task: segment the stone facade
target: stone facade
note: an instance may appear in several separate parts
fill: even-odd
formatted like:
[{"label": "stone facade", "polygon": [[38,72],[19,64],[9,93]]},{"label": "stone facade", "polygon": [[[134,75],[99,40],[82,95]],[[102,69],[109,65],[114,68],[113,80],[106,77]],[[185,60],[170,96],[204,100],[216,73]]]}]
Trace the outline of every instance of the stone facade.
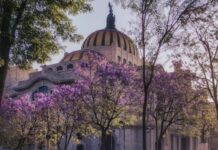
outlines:
[{"label": "stone facade", "polygon": [[32,70],[23,70],[16,67],[9,67],[9,68],[6,79],[5,84],[4,93],[4,97],[8,97],[14,92],[13,87],[15,87],[18,83],[19,82],[23,80],[27,80],[29,78],[29,74],[34,71]]},{"label": "stone facade", "polygon": [[218,150],[218,132],[217,131],[213,131],[211,132],[212,134],[209,139],[209,146],[210,150]]},{"label": "stone facade", "polygon": [[[108,145],[107,144],[108,150],[142,150],[142,128],[139,126],[136,127],[126,127],[121,129],[117,129],[115,130],[107,141]],[[163,143],[163,149],[161,150],[208,150],[208,145],[206,144],[202,144],[198,138],[194,137],[184,136],[172,131],[168,131],[164,138]],[[100,145],[100,139],[97,137],[91,137],[83,140],[82,143],[83,143],[86,150],[98,150]],[[148,141],[147,142],[147,146],[148,150],[155,150],[155,130],[151,130],[147,132],[147,137]],[[71,144],[70,149],[68,150],[76,150],[76,145]]]}]

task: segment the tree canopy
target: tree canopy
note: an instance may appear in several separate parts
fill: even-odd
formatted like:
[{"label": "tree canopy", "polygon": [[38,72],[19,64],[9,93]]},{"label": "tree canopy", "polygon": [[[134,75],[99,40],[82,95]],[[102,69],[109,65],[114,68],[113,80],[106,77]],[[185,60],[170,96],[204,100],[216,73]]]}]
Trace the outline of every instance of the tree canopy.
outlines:
[{"label": "tree canopy", "polygon": [[1,71],[0,80],[0,97],[2,97],[4,82],[9,64],[15,64],[20,67],[25,68],[31,67],[32,62],[44,63],[50,59],[50,55],[53,54],[58,53],[61,47],[60,40],[69,40],[73,42],[79,41],[83,37],[76,33],[76,28],[73,24],[70,16],[90,11],[92,9],[90,4],[91,0],[1,0],[0,3],[0,73]]}]

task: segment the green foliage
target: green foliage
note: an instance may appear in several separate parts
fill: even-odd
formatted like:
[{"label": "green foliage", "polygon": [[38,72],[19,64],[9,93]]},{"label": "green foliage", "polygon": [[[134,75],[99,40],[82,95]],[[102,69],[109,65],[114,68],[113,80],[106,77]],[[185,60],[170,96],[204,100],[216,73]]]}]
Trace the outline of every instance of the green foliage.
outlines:
[{"label": "green foliage", "polygon": [[188,115],[184,125],[180,130],[181,133],[186,135],[195,136],[201,137],[202,142],[207,142],[212,130],[216,131],[217,129],[216,110],[213,103],[211,102],[206,101],[206,99],[199,103],[194,107],[191,108],[188,113],[190,115]]},{"label": "green foliage", "polygon": [[[61,47],[60,42],[62,40],[69,40],[73,42],[77,42],[81,40],[82,36],[76,33],[76,27],[72,23],[71,16],[90,11],[92,9],[90,5],[91,0],[31,0],[1,0],[0,5],[0,32],[1,36],[4,34],[10,37],[11,44],[10,47],[10,63],[14,63],[19,66],[25,68],[30,67],[33,61],[40,63],[44,63],[44,62],[49,60],[51,54],[58,53]],[[8,32],[1,27],[1,25],[7,21],[9,21],[10,26]],[[8,20],[3,20],[6,12],[9,16]],[[6,11],[6,7],[10,7],[7,9],[11,11]],[[7,42],[2,44],[8,44]]]},{"label": "green foliage", "polygon": [[218,105],[217,88],[218,83],[217,76],[218,78],[217,61],[218,44],[217,41],[217,25],[218,9],[217,1],[215,1],[207,7],[194,13],[190,15],[187,23],[183,25],[183,27],[175,36],[177,40],[174,40],[174,45],[178,45],[180,50],[178,51],[177,56],[185,61],[186,67],[195,72],[198,79],[195,83],[196,87],[205,90],[206,88],[208,98],[214,102],[215,107],[218,113]]}]

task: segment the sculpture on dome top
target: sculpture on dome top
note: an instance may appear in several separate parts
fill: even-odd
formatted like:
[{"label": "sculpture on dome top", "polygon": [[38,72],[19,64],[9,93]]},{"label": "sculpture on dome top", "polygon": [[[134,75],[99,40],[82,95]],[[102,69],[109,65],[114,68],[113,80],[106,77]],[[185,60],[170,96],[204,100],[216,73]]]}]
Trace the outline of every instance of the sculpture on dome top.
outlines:
[{"label": "sculpture on dome top", "polygon": [[107,17],[107,24],[106,28],[109,29],[116,29],[115,26],[115,17],[113,13],[113,9],[111,3],[108,4],[109,8],[109,13]]},{"label": "sculpture on dome top", "polygon": [[109,1],[108,7],[109,5],[110,14],[113,14],[113,9],[111,3]]}]

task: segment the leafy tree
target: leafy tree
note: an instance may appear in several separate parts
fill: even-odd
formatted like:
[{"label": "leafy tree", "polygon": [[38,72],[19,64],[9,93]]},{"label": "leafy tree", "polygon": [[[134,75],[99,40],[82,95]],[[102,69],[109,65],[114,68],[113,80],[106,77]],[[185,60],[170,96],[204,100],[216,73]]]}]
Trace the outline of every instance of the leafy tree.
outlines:
[{"label": "leafy tree", "polygon": [[87,130],[90,129],[86,124],[85,120],[86,112],[83,105],[82,106],[81,95],[81,89],[79,85],[75,83],[76,84],[70,85],[66,85],[60,86],[54,89],[52,94],[50,97],[54,103],[53,106],[52,110],[53,110],[54,119],[52,119],[52,123],[53,129],[52,129],[56,135],[57,141],[57,148],[60,150],[67,150],[70,142],[75,134],[79,133],[83,135],[87,134]]},{"label": "leafy tree", "polygon": [[58,52],[61,47],[59,40],[69,40],[75,42],[79,41],[81,38],[81,36],[75,33],[76,29],[73,25],[70,19],[70,15],[75,15],[82,12],[86,12],[91,10],[90,3],[91,0],[0,0],[0,97],[2,97],[3,93],[4,84],[9,64],[15,64],[23,68],[27,68],[31,66],[32,62],[35,61],[39,63],[43,63],[50,59],[50,55]]},{"label": "leafy tree", "polygon": [[84,114],[83,108],[79,97],[81,92],[80,93],[80,88],[76,84],[72,85],[67,85],[57,86],[56,88],[52,89],[52,93],[48,95],[47,94],[39,93],[36,94],[35,98],[37,106],[40,110],[38,114],[41,119],[43,131],[43,140],[46,141],[46,147],[47,149],[51,149],[56,146],[58,150],[67,150],[72,139],[75,134],[80,131],[83,126]]},{"label": "leafy tree", "polygon": [[154,0],[134,0],[136,1],[128,0],[114,0],[119,2],[126,8],[130,8],[136,15],[137,20],[134,25],[132,32],[135,37],[139,47],[141,51],[143,64],[143,81],[144,87],[143,85],[144,93],[143,91],[144,99],[142,110],[143,111],[142,120],[142,126],[143,130],[142,134],[143,138],[143,150],[146,150],[146,141],[147,141],[145,133],[146,133],[147,125],[146,117],[147,115],[148,98],[150,87],[154,74],[156,63],[160,54],[174,36],[175,31],[180,29],[182,23],[188,21],[189,15],[198,10],[207,6],[207,4],[212,0],[201,1],[203,0],[164,0],[160,1]]},{"label": "leafy tree", "polygon": [[88,61],[82,61],[77,68],[78,68],[78,73],[80,78],[78,82],[81,84],[82,89],[82,99],[84,106],[87,111],[87,122],[91,124],[96,130],[100,132],[101,136],[101,142],[100,149],[105,150],[107,145],[106,144],[106,138],[108,134],[118,127],[121,126],[120,122],[125,120],[125,124],[130,124],[134,123],[135,119],[133,111],[130,110],[134,108],[133,102],[134,102],[133,96],[135,94],[131,91],[134,79],[134,74],[135,72],[133,68],[117,64],[107,62],[107,61],[100,57],[96,57],[99,59],[93,59],[91,51]]},{"label": "leafy tree", "polygon": [[4,101],[1,110],[0,134],[2,138],[0,140],[0,145],[5,146],[9,148],[15,148],[16,150],[20,150],[26,148],[28,144],[41,145],[45,145],[48,150],[56,146],[58,150],[65,150],[67,149],[72,138],[78,132],[83,133],[84,136],[87,131],[87,127],[89,130],[89,127],[83,124],[85,115],[83,109],[82,104],[79,97],[81,92],[79,86],[74,85],[72,86],[68,85],[64,85],[56,87],[53,91],[51,95],[47,95],[42,93],[37,93],[35,96],[34,101],[31,101],[28,96],[22,96],[21,98],[8,100]]},{"label": "leafy tree", "polygon": [[170,127],[177,125],[184,125],[184,122],[186,122],[188,114],[187,114],[194,106],[198,105],[201,92],[193,90],[192,87],[191,82],[194,76],[190,72],[181,70],[180,72],[166,73],[168,72],[162,72],[158,74],[155,74],[151,87],[151,91],[149,97],[148,105],[149,115],[152,117],[155,124],[156,134],[156,150],[162,150],[162,140],[164,135]]},{"label": "leafy tree", "polygon": [[[199,80],[195,83],[201,88],[204,89],[206,88],[208,92],[208,99],[212,99],[215,104],[216,111],[218,112],[218,98],[217,91],[218,82],[217,58],[218,46],[217,39],[218,41],[217,22],[217,17],[218,13],[217,8],[217,1],[213,1],[215,2],[211,5],[210,5],[209,9],[205,9],[203,14],[199,12],[192,14],[189,19],[189,22],[184,24],[184,28],[181,32],[186,33],[180,36],[178,32],[178,39],[183,39],[182,41],[180,40],[179,44],[183,51],[178,55],[183,59],[188,61],[186,63],[188,68],[195,70]],[[218,113],[217,114],[217,120],[218,118]]]},{"label": "leafy tree", "polygon": [[55,111],[53,108],[54,103],[49,95],[46,94],[48,93],[38,93],[34,95],[34,100],[36,104],[36,107],[39,109],[38,116],[39,117],[42,124],[41,130],[43,131],[40,133],[42,138],[37,141],[38,142],[43,144],[43,146],[46,146],[46,149],[50,150],[51,148],[55,143],[55,134],[53,130],[53,129],[57,122],[56,121],[57,116],[55,116]]},{"label": "leafy tree", "polygon": [[1,116],[1,126],[0,131],[2,139],[1,140],[0,144],[11,149],[20,150],[27,146],[30,142],[34,142],[34,139],[39,135],[40,129],[42,125],[40,121],[39,122],[38,113],[39,109],[37,109],[36,105],[30,101],[28,96],[24,96],[18,99],[8,100],[4,101],[1,111],[2,111]]},{"label": "leafy tree", "polygon": [[209,138],[211,135],[212,134],[211,131],[217,131],[217,126],[216,115],[216,111],[214,106],[213,103],[209,102],[204,102],[204,103],[199,106],[201,106],[200,109],[201,115],[199,112],[199,121],[201,132],[201,142],[203,143],[207,143],[209,139]]},{"label": "leafy tree", "polygon": [[212,135],[212,131],[217,131],[216,111],[216,110],[213,103],[207,101],[207,94],[203,94],[199,102],[188,111],[188,115],[189,114],[183,127],[182,125],[180,130],[182,134],[189,135],[193,136],[200,137],[201,143],[206,143],[209,141],[209,137]]}]

